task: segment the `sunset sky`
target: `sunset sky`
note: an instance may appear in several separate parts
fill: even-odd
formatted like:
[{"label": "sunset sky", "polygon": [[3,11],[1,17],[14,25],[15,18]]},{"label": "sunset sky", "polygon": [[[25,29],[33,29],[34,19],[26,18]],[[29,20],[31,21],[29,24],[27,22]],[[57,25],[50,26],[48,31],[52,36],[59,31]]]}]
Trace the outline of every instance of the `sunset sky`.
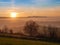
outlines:
[{"label": "sunset sky", "polygon": [[17,16],[17,17],[21,17],[32,16],[60,16],[60,0],[0,0],[0,17],[9,17],[10,16],[10,12],[14,12],[18,13]]}]

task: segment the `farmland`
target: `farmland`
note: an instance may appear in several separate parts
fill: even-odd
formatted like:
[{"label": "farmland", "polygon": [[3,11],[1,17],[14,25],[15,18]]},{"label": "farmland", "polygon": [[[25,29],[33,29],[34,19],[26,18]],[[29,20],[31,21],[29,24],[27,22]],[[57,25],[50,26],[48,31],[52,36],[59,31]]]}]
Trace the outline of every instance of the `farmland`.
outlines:
[{"label": "farmland", "polygon": [[49,42],[45,41],[42,41],[38,40],[40,41],[36,40],[30,40],[22,39],[10,38],[4,37],[0,37],[0,45],[60,45],[60,43]]}]

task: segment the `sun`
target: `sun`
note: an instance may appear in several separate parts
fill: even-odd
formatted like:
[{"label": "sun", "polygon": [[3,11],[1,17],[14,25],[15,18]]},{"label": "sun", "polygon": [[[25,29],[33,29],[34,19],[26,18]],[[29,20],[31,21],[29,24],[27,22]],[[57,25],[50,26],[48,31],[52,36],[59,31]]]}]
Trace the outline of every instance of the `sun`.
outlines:
[{"label": "sun", "polygon": [[10,15],[11,17],[15,18],[17,15],[17,13],[15,12],[11,12]]}]

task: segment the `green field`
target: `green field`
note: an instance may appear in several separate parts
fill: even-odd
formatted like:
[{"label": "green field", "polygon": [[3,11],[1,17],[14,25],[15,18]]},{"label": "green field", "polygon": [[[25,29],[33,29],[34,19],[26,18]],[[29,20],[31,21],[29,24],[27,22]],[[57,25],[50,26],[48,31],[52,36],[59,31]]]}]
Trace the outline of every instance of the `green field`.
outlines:
[{"label": "green field", "polygon": [[20,39],[12,38],[0,37],[0,45],[60,45],[60,43],[47,42],[43,41],[38,41],[30,40]]}]

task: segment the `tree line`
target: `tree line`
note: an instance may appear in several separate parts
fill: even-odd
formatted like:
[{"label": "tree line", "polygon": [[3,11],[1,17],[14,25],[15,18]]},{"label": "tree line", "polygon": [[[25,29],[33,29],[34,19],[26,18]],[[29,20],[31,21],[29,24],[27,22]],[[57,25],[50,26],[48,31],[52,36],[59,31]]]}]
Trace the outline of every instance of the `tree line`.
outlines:
[{"label": "tree line", "polygon": [[[44,34],[45,35],[39,34],[41,33],[37,31],[40,30],[41,30],[41,26],[39,26],[39,24],[32,20],[28,21],[27,21],[24,27],[24,32],[28,34],[27,36],[34,37],[43,37],[52,38],[56,38],[54,39],[59,38],[57,34],[59,29],[58,27],[54,27],[50,25],[46,26],[42,26]],[[47,32],[48,34],[47,35],[49,36],[46,36],[46,34]]]},{"label": "tree line", "polygon": [[[44,34],[44,35],[39,32],[39,30],[42,30],[40,25],[36,22],[32,20],[30,20],[26,22],[23,28],[24,34],[22,35],[25,35],[29,37],[33,37],[42,38],[48,38],[57,39],[58,37],[57,35],[58,31],[60,28],[56,27],[52,27],[51,25],[46,26],[42,26]],[[0,29],[0,34],[4,34],[2,33],[6,34],[10,33],[8,34],[14,34],[13,31],[13,29],[8,29],[7,25],[6,27],[5,25],[3,29]],[[47,35],[49,36],[46,36],[46,34],[47,32],[48,34]],[[47,31],[46,32],[46,30],[47,30]],[[59,38],[59,39],[60,39],[60,38]]]},{"label": "tree line", "polygon": [[13,34],[13,29],[7,29],[9,28],[5,25],[1,30],[0,28],[0,34],[9,34],[7,33]]}]

